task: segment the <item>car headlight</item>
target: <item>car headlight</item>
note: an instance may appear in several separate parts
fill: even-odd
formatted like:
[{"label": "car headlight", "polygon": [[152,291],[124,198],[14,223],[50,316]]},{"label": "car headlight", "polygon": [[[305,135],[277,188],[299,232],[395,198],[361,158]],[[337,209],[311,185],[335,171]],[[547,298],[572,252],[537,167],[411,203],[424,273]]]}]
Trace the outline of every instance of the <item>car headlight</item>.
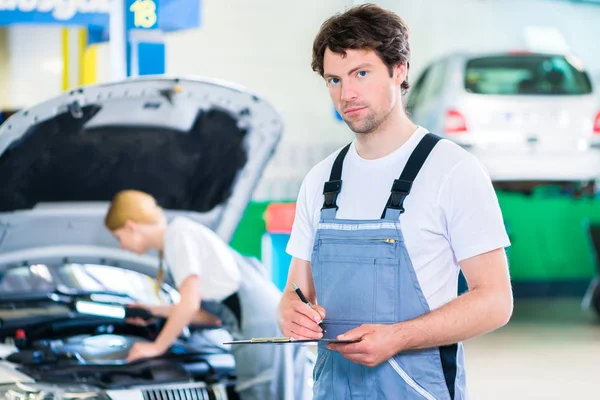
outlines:
[{"label": "car headlight", "polygon": [[0,400],[110,400],[110,398],[100,389],[85,385],[75,384],[55,384],[33,383],[17,383],[8,385],[0,385]]}]

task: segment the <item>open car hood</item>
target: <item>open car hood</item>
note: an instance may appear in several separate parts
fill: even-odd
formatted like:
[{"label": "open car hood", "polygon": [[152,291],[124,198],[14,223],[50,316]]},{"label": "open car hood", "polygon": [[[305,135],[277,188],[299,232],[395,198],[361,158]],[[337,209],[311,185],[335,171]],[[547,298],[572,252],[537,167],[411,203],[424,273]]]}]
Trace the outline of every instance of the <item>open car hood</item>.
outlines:
[{"label": "open car hood", "polygon": [[138,189],[153,194],[169,216],[186,215],[211,228],[226,242],[230,241],[267,163],[279,142],[283,129],[282,117],[270,104],[255,94],[229,83],[208,79],[175,78],[162,76],[131,79],[120,82],[82,87],[14,114],[0,128],[0,266],[17,261],[27,262],[28,254],[42,254],[57,246],[73,249],[79,256],[82,249],[104,252],[106,248],[115,248],[119,243],[104,229],[103,220],[110,201],[117,192],[124,189]]}]

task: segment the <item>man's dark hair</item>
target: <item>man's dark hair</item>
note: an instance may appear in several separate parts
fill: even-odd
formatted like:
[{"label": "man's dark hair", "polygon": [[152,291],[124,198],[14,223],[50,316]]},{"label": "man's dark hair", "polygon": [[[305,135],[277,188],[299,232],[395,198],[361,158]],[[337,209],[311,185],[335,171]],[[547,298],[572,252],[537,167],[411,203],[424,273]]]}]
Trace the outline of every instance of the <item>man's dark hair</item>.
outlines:
[{"label": "man's dark hair", "polygon": [[[410,56],[410,49],[408,39],[408,28],[402,19],[396,14],[373,4],[363,4],[349,9],[343,13],[336,14],[323,23],[314,41],[311,66],[313,70],[323,76],[324,72],[323,60],[326,49],[339,54],[345,55],[347,49],[362,50],[371,50],[375,51],[387,67],[392,77],[394,66],[406,63],[408,68]],[[402,94],[406,93],[409,87],[408,78],[401,84]]]}]

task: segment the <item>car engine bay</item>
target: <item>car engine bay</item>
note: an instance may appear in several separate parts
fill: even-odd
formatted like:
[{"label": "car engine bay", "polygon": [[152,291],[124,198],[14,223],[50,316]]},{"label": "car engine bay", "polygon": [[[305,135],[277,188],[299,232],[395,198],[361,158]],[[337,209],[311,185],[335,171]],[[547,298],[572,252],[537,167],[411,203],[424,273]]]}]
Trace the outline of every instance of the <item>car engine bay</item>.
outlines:
[{"label": "car engine bay", "polygon": [[148,343],[149,339],[133,335],[104,333],[68,336],[60,339],[37,340],[8,356],[6,360],[17,365],[20,372],[30,376],[37,381],[48,381],[57,383],[79,382],[93,385],[106,389],[115,389],[141,385],[178,382],[202,381],[208,383],[214,383],[233,379],[234,362],[232,357],[225,349],[221,349],[201,334],[196,334],[188,341],[177,341],[163,356],[128,363],[126,359],[130,349],[136,343]]},{"label": "car engine bay", "polygon": [[129,362],[125,359],[135,343],[148,343],[153,341],[164,322],[159,320],[144,326],[133,325],[124,320],[68,312],[68,314],[41,315],[0,323],[0,343],[13,344],[17,350],[6,356],[5,360],[15,365],[17,371],[30,377],[37,382],[51,382],[55,384],[68,384],[77,383],[91,385],[106,390],[114,390],[159,385],[186,384],[199,381],[207,385],[203,391],[210,392],[211,385],[220,385],[230,393],[229,398],[234,398],[233,388],[235,384],[235,362],[229,351],[210,335],[215,329],[194,329],[187,335],[182,335],[162,356]]}]

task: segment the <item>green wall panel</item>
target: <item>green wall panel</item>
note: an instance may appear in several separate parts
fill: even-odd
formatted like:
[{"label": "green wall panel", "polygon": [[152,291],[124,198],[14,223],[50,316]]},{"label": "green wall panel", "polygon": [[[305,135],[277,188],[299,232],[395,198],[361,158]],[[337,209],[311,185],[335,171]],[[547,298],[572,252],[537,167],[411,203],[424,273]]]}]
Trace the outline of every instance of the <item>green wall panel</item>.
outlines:
[{"label": "green wall panel", "polygon": [[[595,273],[596,269],[591,246],[584,228],[586,220],[600,221],[600,199],[588,198],[574,199],[564,195],[555,194],[551,191],[541,191],[531,196],[513,193],[498,191],[498,198],[512,243],[508,251],[510,263],[511,277],[513,281],[550,281],[591,279]],[[256,202],[249,205],[231,243],[233,247],[242,253],[260,258],[261,254],[261,238],[265,231],[264,214],[269,202]]]},{"label": "green wall panel", "polygon": [[575,199],[565,196],[540,193],[529,196],[513,193],[498,192],[498,198],[512,243],[509,250],[511,277],[514,281],[525,280],[565,280],[591,278],[596,270],[591,246],[585,228],[586,220],[600,221],[600,199],[588,198]]},{"label": "green wall panel", "polygon": [[232,247],[242,254],[261,258],[261,239],[266,230],[265,225],[264,214],[270,202],[250,202],[240,223],[230,243]]}]

